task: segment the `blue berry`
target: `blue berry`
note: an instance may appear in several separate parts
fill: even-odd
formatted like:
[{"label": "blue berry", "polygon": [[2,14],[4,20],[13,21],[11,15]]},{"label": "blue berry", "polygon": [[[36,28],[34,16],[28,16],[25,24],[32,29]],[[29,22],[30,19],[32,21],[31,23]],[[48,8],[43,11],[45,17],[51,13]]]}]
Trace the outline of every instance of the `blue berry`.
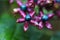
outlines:
[{"label": "blue berry", "polygon": [[49,19],[47,15],[43,15],[42,17],[42,21],[47,21]]},{"label": "blue berry", "polygon": [[25,18],[26,21],[30,21],[31,19],[31,17],[28,13]]},{"label": "blue berry", "polygon": [[26,5],[22,5],[21,7],[20,5],[21,10],[26,11],[27,8]]},{"label": "blue berry", "polygon": [[55,3],[60,3],[60,0],[54,0],[57,2]]}]

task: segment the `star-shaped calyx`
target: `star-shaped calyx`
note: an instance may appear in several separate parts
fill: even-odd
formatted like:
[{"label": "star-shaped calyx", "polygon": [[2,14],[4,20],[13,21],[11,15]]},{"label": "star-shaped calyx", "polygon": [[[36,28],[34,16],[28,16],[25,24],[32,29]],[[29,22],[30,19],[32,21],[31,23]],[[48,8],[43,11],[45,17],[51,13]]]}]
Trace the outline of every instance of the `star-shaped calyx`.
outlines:
[{"label": "star-shaped calyx", "polygon": [[35,17],[39,24],[39,27],[37,28],[42,29],[44,25],[49,29],[52,29],[52,25],[50,24],[48,20],[49,20],[55,15],[53,13],[45,14],[41,11],[40,10],[40,14],[37,18],[37,16]]},{"label": "star-shaped calyx", "polygon": [[[29,13],[35,10],[32,8],[35,7],[31,5],[33,5],[32,2],[28,2],[25,4],[23,4],[20,0],[16,0],[17,3],[19,7],[17,8],[12,9],[14,10],[14,14],[15,13],[19,11],[16,9],[20,8],[20,9],[25,12],[29,12]],[[16,12],[16,10],[17,10],[17,11]]]},{"label": "star-shaped calyx", "polygon": [[24,21],[24,31],[27,31],[28,27],[29,23],[30,24],[38,25],[37,20],[36,22],[33,18],[35,13],[35,11],[34,11],[30,13],[26,13],[19,9],[19,12],[22,17],[22,18],[17,19],[18,24],[19,23],[23,23]]}]

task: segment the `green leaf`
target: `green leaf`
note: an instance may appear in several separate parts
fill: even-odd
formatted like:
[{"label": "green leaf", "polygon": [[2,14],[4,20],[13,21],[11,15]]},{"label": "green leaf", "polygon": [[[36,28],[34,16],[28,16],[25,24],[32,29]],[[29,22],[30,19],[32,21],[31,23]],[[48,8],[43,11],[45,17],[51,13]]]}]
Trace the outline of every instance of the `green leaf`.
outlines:
[{"label": "green leaf", "polygon": [[1,15],[0,22],[0,40],[11,40],[15,31],[16,28],[16,24],[15,19],[13,16],[8,13],[5,13],[5,12]]},{"label": "green leaf", "polygon": [[60,31],[58,32],[59,31],[55,32],[54,33],[51,38],[51,40],[60,40]]},{"label": "green leaf", "polygon": [[49,11],[44,8],[43,9],[44,14],[53,13],[53,11],[51,10]]},{"label": "green leaf", "polygon": [[23,28],[23,24],[17,24],[17,28],[14,35],[13,40],[39,40],[41,38],[42,34],[40,31],[36,30],[37,29],[33,26],[30,26],[28,30],[25,32],[24,32]]}]

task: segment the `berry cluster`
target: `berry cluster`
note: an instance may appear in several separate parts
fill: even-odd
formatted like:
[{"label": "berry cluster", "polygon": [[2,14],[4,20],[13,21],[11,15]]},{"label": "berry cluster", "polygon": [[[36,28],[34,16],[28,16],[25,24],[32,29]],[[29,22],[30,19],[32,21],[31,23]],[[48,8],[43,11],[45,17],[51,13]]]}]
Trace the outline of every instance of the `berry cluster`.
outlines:
[{"label": "berry cluster", "polygon": [[[60,17],[60,9],[59,9],[59,6],[60,6],[60,0],[27,0],[26,4],[23,4],[21,1],[21,0],[16,0],[16,2],[18,4],[19,8],[15,8],[13,9],[14,13],[20,12],[19,13],[23,17],[18,19],[18,18],[16,22],[18,22],[18,23],[23,23],[24,22],[24,31],[27,31],[28,27],[29,24],[32,24],[38,27],[39,29],[42,29],[43,28],[43,26],[46,26],[48,29],[52,29],[52,25],[50,24],[49,20],[55,16],[56,14],[58,17]],[[52,10],[54,11],[53,13],[44,14],[44,12],[43,12],[43,8],[45,8],[46,10]],[[35,15],[36,12],[35,12],[35,10],[34,10],[35,6],[37,5],[39,9],[38,15]],[[10,0],[10,3],[13,3],[14,0]],[[56,12],[54,13],[54,12]],[[57,13],[55,14],[55,13]]]}]

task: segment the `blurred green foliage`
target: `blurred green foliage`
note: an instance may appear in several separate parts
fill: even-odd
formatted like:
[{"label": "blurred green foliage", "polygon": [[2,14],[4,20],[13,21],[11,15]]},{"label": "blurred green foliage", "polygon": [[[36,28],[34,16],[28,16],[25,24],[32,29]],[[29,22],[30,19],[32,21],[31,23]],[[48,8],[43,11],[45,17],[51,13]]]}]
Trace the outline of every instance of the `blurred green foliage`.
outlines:
[{"label": "blurred green foliage", "polygon": [[[28,30],[25,32],[23,30],[23,25],[25,24],[21,23],[16,23],[16,21],[17,17],[14,16],[12,12],[12,9],[18,7],[16,3],[16,0],[13,4],[9,4],[9,1],[8,0],[4,1],[5,0],[0,0],[0,40],[60,40],[60,19],[56,17],[50,20],[51,24],[52,22],[53,28],[54,29],[50,30],[45,27],[41,30],[40,31],[37,27],[33,26],[30,25]],[[44,12],[44,13],[48,13],[45,9]],[[27,1],[23,0],[21,1],[25,2]],[[37,9],[36,7],[35,11]],[[51,12],[52,12],[52,11],[51,10]],[[18,16],[18,15],[17,14],[17,16]]]}]

